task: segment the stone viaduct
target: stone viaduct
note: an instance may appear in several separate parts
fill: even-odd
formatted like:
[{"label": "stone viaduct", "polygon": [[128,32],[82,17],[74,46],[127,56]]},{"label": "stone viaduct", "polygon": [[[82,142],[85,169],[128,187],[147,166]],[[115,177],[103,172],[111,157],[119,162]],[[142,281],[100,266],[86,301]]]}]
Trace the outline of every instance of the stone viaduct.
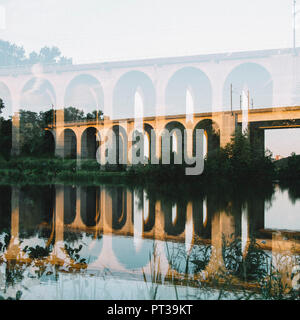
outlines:
[{"label": "stone viaduct", "polygon": [[[178,126],[191,129],[191,135],[195,128],[203,128],[208,132],[213,128],[219,135],[219,142],[222,147],[228,142],[236,125],[242,122],[241,102],[242,92],[248,92],[249,128],[253,127],[263,146],[263,133],[266,128],[298,127],[299,113],[297,107],[300,103],[300,67],[299,49],[280,49],[192,56],[109,62],[81,65],[44,65],[24,66],[0,69],[0,94],[6,106],[5,116],[14,115],[13,153],[18,153],[18,110],[23,109],[37,112],[52,109],[58,111],[71,105],[86,112],[101,110],[105,117],[98,123],[79,123],[67,124],[61,116],[57,116],[57,121],[51,129],[55,137],[57,154],[66,156],[71,152],[65,150],[64,138],[60,137],[62,132],[68,129],[67,140],[74,134],[76,140],[75,151],[77,158],[85,158],[87,152],[83,150],[82,141],[84,131],[91,127],[95,129],[85,136],[93,135],[101,127],[126,124],[125,131],[129,134],[133,122],[142,119],[144,124],[157,130],[157,138],[159,142],[159,132],[171,122],[170,127]],[[188,153],[192,153],[192,139],[188,139]],[[209,136],[207,142],[209,150],[210,141]],[[157,156],[159,152],[159,143],[157,144]]]}]

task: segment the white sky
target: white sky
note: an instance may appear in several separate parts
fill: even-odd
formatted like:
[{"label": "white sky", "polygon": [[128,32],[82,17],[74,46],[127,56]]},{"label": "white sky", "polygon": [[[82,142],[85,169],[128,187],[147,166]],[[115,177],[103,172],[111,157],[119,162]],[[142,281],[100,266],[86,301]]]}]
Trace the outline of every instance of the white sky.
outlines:
[{"label": "white sky", "polygon": [[292,6],[293,0],[25,0],[0,0],[6,11],[6,28],[0,31],[0,38],[11,41],[23,46],[28,51],[37,50],[46,45],[57,45],[66,56],[73,57],[75,63],[167,56],[186,55],[205,53],[288,47],[292,46]]},{"label": "white sky", "polygon": [[276,155],[280,155],[284,157],[290,156],[292,152],[300,154],[300,129],[296,128],[292,128],[290,129],[283,129],[269,130],[265,130],[265,145],[273,154],[275,158]]},{"label": "white sky", "polygon": [[[291,47],[293,42],[292,28],[293,24],[293,0],[25,0],[0,0],[0,39],[8,40],[24,47],[27,53],[33,50],[38,51],[41,47],[54,45],[59,47],[65,56],[72,57],[74,63],[83,63],[140,58],[187,55],[208,53]],[[282,131],[274,131],[266,134],[266,146],[275,154],[288,155],[293,151],[300,153],[299,133],[289,131],[288,140],[283,139]],[[297,41],[300,46],[300,12],[297,21],[297,28],[298,32]],[[290,150],[284,140],[289,142],[295,150]]]}]

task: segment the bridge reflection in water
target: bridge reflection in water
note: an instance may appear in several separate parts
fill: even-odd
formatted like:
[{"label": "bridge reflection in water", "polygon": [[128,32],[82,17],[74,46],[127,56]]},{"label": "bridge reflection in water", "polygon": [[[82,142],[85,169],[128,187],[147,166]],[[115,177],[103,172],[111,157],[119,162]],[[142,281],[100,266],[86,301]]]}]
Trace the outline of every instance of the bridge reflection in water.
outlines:
[{"label": "bridge reflection in water", "polygon": [[[17,265],[34,266],[56,266],[67,272],[92,272],[107,271],[120,277],[153,280],[153,275],[159,275],[160,282],[169,281],[183,281],[187,284],[197,281],[209,281],[221,273],[232,272],[235,286],[254,290],[260,285],[251,278],[252,274],[273,264],[281,275],[281,281],[289,287],[296,286],[291,274],[299,262],[300,245],[298,232],[270,230],[265,227],[265,197],[248,198],[246,202],[235,200],[219,200],[209,195],[200,195],[192,201],[164,199],[140,189],[135,189],[119,186],[57,186],[1,187],[1,213],[0,232],[1,236],[0,263],[13,268]],[[241,271],[244,261],[248,261],[258,249],[266,253],[263,266],[255,263]],[[7,285],[7,276],[2,273],[2,279]],[[255,236],[256,244],[252,241]],[[253,268],[258,268],[254,273]]]}]

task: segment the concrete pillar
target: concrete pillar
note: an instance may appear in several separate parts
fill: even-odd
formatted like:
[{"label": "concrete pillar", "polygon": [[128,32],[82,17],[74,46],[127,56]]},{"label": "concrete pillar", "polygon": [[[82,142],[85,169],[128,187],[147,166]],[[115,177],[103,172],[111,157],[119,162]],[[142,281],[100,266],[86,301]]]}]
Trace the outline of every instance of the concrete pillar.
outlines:
[{"label": "concrete pillar", "polygon": [[101,191],[101,203],[102,211],[104,215],[103,224],[103,233],[104,235],[113,233],[112,232],[112,199],[109,193],[104,187]]},{"label": "concrete pillar", "polygon": [[[84,133],[80,132],[76,132],[76,148],[77,148],[76,152],[77,166],[78,167],[80,168],[81,164],[81,161],[84,155],[82,153],[82,134]],[[86,149],[85,151],[87,155],[87,142],[86,144]]]},{"label": "concrete pillar", "polygon": [[61,75],[57,75],[57,76],[54,83],[55,85],[55,90],[56,102],[55,107],[57,108],[61,108],[68,107],[70,106],[65,106],[65,95],[68,83],[68,79]]},{"label": "concrete pillar", "polygon": [[231,142],[231,138],[235,131],[236,126],[235,115],[230,112],[224,112],[220,117],[220,145],[221,147],[225,147],[227,143],[229,143]]},{"label": "concrete pillar", "polygon": [[103,81],[101,81],[104,94],[104,105],[103,112],[105,116],[104,120],[105,119],[108,117],[108,118],[112,119],[113,113],[113,98],[114,84],[115,86],[111,73],[110,75],[110,71],[108,71],[107,77],[105,80],[101,79]]},{"label": "concrete pillar", "polygon": [[56,142],[55,151],[55,155],[63,158],[64,156],[64,133],[63,135],[64,129],[64,109],[58,109],[60,110],[56,110],[55,125],[55,136]]},{"label": "concrete pillar", "polygon": [[85,227],[86,227],[81,218],[81,187],[79,186],[77,186],[76,191],[76,215],[74,220],[71,225],[68,226],[74,228],[79,229],[85,229]]},{"label": "concrete pillar", "polygon": [[194,241],[194,237],[195,233],[194,232],[193,213],[193,209],[192,202],[188,202],[186,212],[186,216],[185,235],[185,245],[186,253],[189,254],[192,248]]},{"label": "concrete pillar", "polygon": [[[133,224],[132,220],[133,220],[132,214],[134,209],[133,200],[133,194],[131,190],[127,189],[125,193],[125,189],[123,192],[124,192],[124,197],[126,194],[126,198],[123,200],[126,201],[126,210],[127,208],[125,215],[126,213],[126,221],[124,225],[121,230],[122,234],[129,234],[133,235]],[[125,207],[124,208],[125,210]]]},{"label": "concrete pillar", "polygon": [[51,263],[55,264],[64,265],[65,263],[69,264],[72,262],[69,255],[67,253],[64,248],[64,186],[57,185],[55,189],[56,191],[56,196],[54,216],[55,217],[54,221],[55,227],[55,242],[53,246],[53,249],[48,259]]},{"label": "concrete pillar", "polygon": [[[193,154],[193,133],[192,124],[188,124],[186,130],[186,146],[184,140],[184,148],[186,148],[187,156],[190,160],[192,158]],[[184,162],[184,159],[183,160]]]},{"label": "concrete pillar", "polygon": [[165,240],[165,216],[162,210],[161,205],[161,201],[159,201],[157,200],[155,204],[155,224],[153,228],[154,230],[154,235],[156,240]]},{"label": "concrete pillar", "polygon": [[100,133],[101,139],[99,142],[99,147],[96,154],[97,161],[102,165],[106,164],[105,163],[106,155],[107,142],[108,136],[107,137],[108,132],[107,128],[104,127],[100,129]]},{"label": "concrete pillar", "polygon": [[160,118],[156,120],[155,127],[155,139],[156,157],[157,159],[161,159],[163,150],[162,149],[162,133],[164,129],[165,125],[165,121],[164,118]]},{"label": "concrete pillar", "polygon": [[63,241],[63,235],[64,215],[64,187],[62,186],[56,186],[56,193],[55,212],[55,242]]},{"label": "concrete pillar", "polygon": [[14,259],[18,259],[22,258],[23,254],[23,253],[20,247],[19,234],[19,207],[20,191],[18,187],[12,187],[11,204],[11,239],[6,252],[5,257],[8,260]]},{"label": "concrete pillar", "polygon": [[19,112],[15,112],[12,118],[12,145],[11,154],[12,156],[16,156],[20,154],[20,148],[21,150],[20,141],[20,116]]},{"label": "concrete pillar", "polygon": [[[132,154],[133,150],[132,149],[133,143],[132,139],[133,139],[134,126],[134,122],[127,123],[126,121],[126,125],[125,129],[127,134],[127,149],[128,147],[127,155],[124,156],[127,157],[127,163],[129,166],[132,165]],[[124,123],[122,126],[124,127]]]},{"label": "concrete pillar", "polygon": [[154,129],[155,133],[155,139],[152,139],[152,143],[151,148],[153,155],[154,153],[155,161],[153,158],[151,161],[152,164],[158,164],[161,157],[161,139],[160,130]]},{"label": "concrete pillar", "polygon": [[234,232],[234,222],[233,217],[228,214],[229,213],[224,211],[220,212],[216,212],[212,220],[211,243],[212,247],[212,251],[210,261],[205,270],[210,278],[218,275],[221,270],[225,270],[225,266],[223,258],[222,251],[223,236],[228,240]]}]

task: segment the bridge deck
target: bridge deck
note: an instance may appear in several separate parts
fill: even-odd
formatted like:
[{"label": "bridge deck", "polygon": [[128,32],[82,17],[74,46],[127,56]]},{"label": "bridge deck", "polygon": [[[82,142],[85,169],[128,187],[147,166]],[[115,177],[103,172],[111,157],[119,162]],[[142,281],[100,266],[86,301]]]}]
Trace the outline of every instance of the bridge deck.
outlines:
[{"label": "bridge deck", "polygon": [[[278,107],[255,109],[248,109],[248,122],[254,122],[273,121],[280,120],[282,121],[287,120],[291,120],[300,119],[300,106],[294,106],[290,107]],[[96,120],[88,120],[66,121],[59,123],[49,125],[48,128],[63,127],[70,127],[93,126],[107,126],[117,124],[123,122],[131,123],[136,120],[133,118],[111,119],[107,117],[106,119]],[[229,115],[231,114],[236,117],[238,123],[242,123],[242,116],[243,118],[242,110],[236,110],[232,111],[222,111],[214,112],[198,113],[194,114],[195,121],[208,118],[211,119],[217,118],[223,115]],[[174,121],[179,120],[183,120],[186,118],[186,114],[178,114],[180,115],[157,116],[144,117],[143,120],[145,122],[165,121],[172,120]],[[294,124],[290,123],[282,126],[275,126],[278,127],[299,127],[299,124]],[[274,126],[263,126],[260,128],[274,128]]]}]

